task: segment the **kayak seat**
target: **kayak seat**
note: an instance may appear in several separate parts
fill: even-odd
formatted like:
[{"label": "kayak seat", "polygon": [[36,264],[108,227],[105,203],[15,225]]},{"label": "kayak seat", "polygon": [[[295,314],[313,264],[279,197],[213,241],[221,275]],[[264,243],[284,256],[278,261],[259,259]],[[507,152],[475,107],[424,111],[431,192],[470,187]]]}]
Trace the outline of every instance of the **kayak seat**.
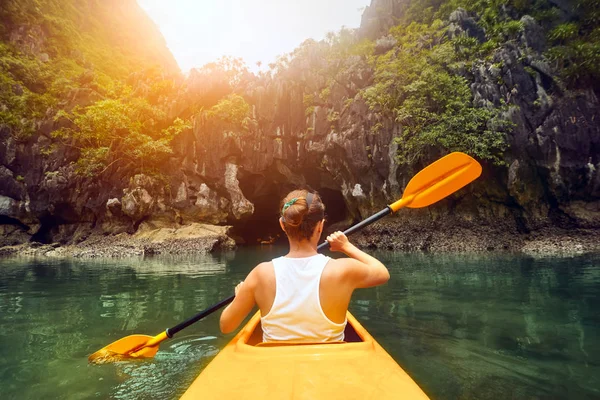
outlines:
[{"label": "kayak seat", "polygon": [[[265,347],[274,347],[290,345],[318,344],[313,342],[311,343],[295,341],[285,342],[262,342],[262,333],[263,335],[261,324],[259,323],[252,333],[248,340],[246,344],[254,346]],[[355,330],[351,325],[352,324],[347,324],[344,334],[345,334],[344,341],[329,342],[325,342],[321,344],[337,344],[357,342],[362,342],[362,340]]]},{"label": "kayak seat", "polygon": [[346,344],[346,341],[319,342],[310,342],[290,341],[282,341],[278,342],[261,342],[254,345],[257,347],[282,347],[289,346],[310,345],[334,344]]},{"label": "kayak seat", "polygon": [[[276,344],[272,345],[269,343],[262,342],[263,334],[262,327],[259,322],[245,342],[248,345],[252,346],[271,347],[282,346],[281,343],[306,344],[315,344],[313,343],[282,342],[272,342]],[[346,326],[344,333],[344,342],[325,342],[328,343],[346,343],[361,342],[363,341],[356,331],[349,322]]]}]

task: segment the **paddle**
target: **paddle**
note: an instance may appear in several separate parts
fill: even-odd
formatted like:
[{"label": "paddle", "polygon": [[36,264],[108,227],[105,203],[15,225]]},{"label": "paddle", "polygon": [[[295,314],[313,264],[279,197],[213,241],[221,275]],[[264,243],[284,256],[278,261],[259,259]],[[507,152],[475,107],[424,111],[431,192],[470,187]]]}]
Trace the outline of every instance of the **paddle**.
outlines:
[{"label": "paddle", "polygon": [[[443,157],[422,170],[412,178],[405,190],[401,199],[391,204],[379,212],[344,231],[344,235],[349,235],[404,207],[415,208],[425,207],[438,201],[457,191],[480,176],[482,170],[480,164],[468,155],[459,152],[455,152]],[[153,337],[146,335],[131,335],[112,343],[89,356],[89,362],[97,363],[108,362],[124,357],[133,358],[153,357],[158,350],[159,344],[168,338],[172,338],[175,334],[232,302],[234,295],[224,300],[199,313],[191,318]],[[317,250],[325,249],[328,245],[326,241],[318,246]]]}]

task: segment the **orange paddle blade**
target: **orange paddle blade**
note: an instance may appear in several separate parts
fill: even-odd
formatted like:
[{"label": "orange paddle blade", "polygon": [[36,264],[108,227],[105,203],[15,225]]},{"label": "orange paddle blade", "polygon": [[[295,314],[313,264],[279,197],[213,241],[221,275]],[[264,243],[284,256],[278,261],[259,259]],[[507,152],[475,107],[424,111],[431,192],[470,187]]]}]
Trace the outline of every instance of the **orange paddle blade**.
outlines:
[{"label": "orange paddle blade", "polygon": [[167,338],[166,331],[156,336],[140,335],[131,335],[120,339],[108,345],[92,354],[88,357],[88,362],[98,364],[116,361],[123,359],[152,357],[157,353],[160,343]]},{"label": "orange paddle blade", "polygon": [[459,152],[454,152],[438,160],[422,170],[416,175],[411,180],[405,189],[402,199],[390,205],[390,208],[395,212],[403,207],[416,208],[424,207],[434,203],[444,198],[465,186],[480,176],[482,171],[481,165],[471,157],[466,154]]}]

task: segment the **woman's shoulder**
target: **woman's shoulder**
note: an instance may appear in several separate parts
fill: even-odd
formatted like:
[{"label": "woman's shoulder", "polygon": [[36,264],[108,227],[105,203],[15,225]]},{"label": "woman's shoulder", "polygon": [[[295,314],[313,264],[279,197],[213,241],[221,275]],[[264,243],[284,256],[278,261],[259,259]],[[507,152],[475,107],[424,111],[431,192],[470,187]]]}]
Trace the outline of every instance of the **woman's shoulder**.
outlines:
[{"label": "woman's shoulder", "polygon": [[257,270],[262,271],[273,267],[273,261],[271,260],[272,261],[268,261],[260,263],[253,269]]},{"label": "woman's shoulder", "polygon": [[333,259],[335,258],[329,258],[327,265],[330,266],[339,267],[337,268],[342,268],[346,267],[350,265],[353,265],[356,260],[351,258],[345,257],[341,257],[343,258],[339,258]]},{"label": "woman's shoulder", "polygon": [[271,261],[268,261],[260,263],[252,270],[251,274],[255,274],[257,276],[263,276],[266,274],[272,274],[273,270],[273,262]]},{"label": "woman's shoulder", "polygon": [[330,273],[341,278],[345,278],[351,275],[357,271],[355,270],[360,270],[364,269],[364,265],[355,259],[343,257],[344,258],[330,259],[326,266],[327,271]]},{"label": "woman's shoulder", "polygon": [[273,265],[271,261],[267,261],[269,262],[264,262],[259,264],[254,268],[250,272],[247,276],[244,282],[250,285],[250,287],[255,288],[259,285],[259,283],[270,277],[270,275],[273,275]]}]

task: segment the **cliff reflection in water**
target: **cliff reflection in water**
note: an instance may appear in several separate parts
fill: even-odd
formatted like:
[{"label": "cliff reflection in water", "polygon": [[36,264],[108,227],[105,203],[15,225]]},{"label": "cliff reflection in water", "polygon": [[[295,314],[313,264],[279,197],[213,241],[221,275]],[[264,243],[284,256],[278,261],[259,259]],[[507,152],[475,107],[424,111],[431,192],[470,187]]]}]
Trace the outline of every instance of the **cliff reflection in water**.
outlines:
[{"label": "cliff reflection in water", "polygon": [[[186,331],[195,335],[190,338],[184,334],[162,345],[158,363],[122,365],[116,372],[113,366],[90,369],[87,364],[88,355],[113,341],[130,334],[155,334],[186,319],[233,292],[233,274],[227,275],[227,265],[234,257],[234,253],[224,253],[219,256],[135,258],[120,260],[64,260],[17,258],[0,260],[0,380],[4,398],[137,398],[145,396],[146,388],[159,398],[174,397],[180,388],[167,383],[171,379],[179,380],[189,365],[199,365],[198,360],[217,351],[215,341],[218,330],[214,322],[210,322],[206,331],[200,323]],[[184,355],[181,349],[187,349],[189,343],[201,343],[186,351]],[[123,381],[123,373],[118,371],[125,371],[130,378]]]},{"label": "cliff reflection in water", "polygon": [[380,342],[424,388],[432,398],[472,399],[519,398],[600,398],[600,257],[588,256],[564,259],[534,259],[514,256],[488,257],[405,255],[382,253],[381,257],[390,266],[392,279],[388,285],[369,292],[356,292],[353,310]]},{"label": "cliff reflection in water", "polygon": [[[584,256],[572,258],[535,259],[509,255],[481,256],[414,255],[382,252],[376,255],[390,268],[391,280],[385,286],[356,291],[350,309],[380,343],[424,389],[432,399],[600,399],[600,256]],[[235,252],[195,257],[155,258],[101,261],[89,260],[56,261],[45,259],[0,259],[0,385],[3,398],[55,398],[176,399],[232,335],[220,335],[217,312],[161,344],[157,357],[150,360],[95,366],[87,365],[87,355],[112,342],[132,333],[155,335],[231,295],[235,286],[257,263],[285,253],[285,249],[267,246],[260,248],[242,248]]]}]

